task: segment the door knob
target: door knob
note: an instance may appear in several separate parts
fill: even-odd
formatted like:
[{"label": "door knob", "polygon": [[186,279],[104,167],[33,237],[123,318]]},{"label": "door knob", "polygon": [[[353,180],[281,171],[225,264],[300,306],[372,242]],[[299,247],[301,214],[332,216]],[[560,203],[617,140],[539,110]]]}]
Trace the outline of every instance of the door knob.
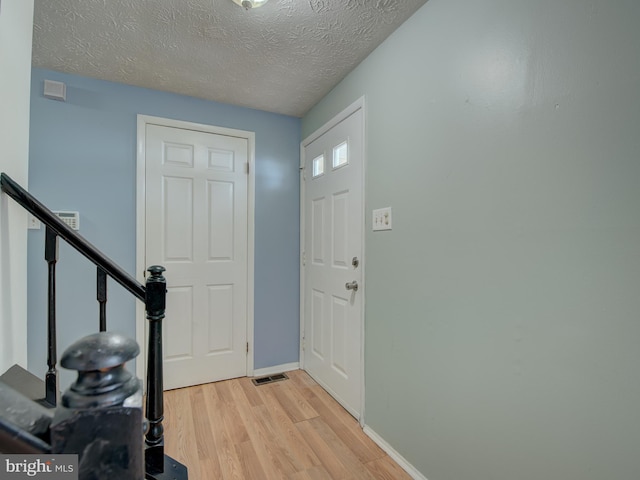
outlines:
[{"label": "door knob", "polygon": [[353,280],[355,281],[345,283],[345,288],[348,290],[358,291],[358,285],[357,281]]}]

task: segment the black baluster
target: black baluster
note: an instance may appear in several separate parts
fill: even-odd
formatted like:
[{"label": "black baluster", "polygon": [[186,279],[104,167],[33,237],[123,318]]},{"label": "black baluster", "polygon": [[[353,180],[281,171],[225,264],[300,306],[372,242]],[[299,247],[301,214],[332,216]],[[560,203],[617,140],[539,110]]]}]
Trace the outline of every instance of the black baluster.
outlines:
[{"label": "black baluster", "polygon": [[45,259],[48,264],[48,339],[47,360],[48,370],[45,377],[45,399],[48,404],[56,406],[59,392],[58,377],[56,367],[57,358],[56,321],[56,263],[58,259],[58,239],[56,233],[51,229],[47,227],[45,239]]},{"label": "black baluster", "polygon": [[106,329],[106,313],[107,291],[107,275],[105,271],[101,268],[97,266],[97,300],[99,303],[99,311],[100,331],[105,333]]}]

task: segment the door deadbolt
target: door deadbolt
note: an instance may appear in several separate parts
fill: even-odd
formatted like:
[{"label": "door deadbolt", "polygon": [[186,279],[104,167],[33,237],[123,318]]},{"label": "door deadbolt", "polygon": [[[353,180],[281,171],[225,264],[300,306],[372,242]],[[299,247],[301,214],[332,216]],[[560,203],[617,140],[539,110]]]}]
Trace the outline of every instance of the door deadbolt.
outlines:
[{"label": "door deadbolt", "polygon": [[355,269],[356,268],[359,266],[359,259],[357,257],[353,257],[352,261],[352,265]]}]

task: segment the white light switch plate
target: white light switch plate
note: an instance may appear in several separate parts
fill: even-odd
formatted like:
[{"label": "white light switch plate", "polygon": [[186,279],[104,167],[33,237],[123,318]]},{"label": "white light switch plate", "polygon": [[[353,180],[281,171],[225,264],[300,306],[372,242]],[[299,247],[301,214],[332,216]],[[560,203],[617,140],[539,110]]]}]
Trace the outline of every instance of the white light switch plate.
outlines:
[{"label": "white light switch plate", "polygon": [[41,228],[41,222],[33,215],[29,213],[28,216],[28,229],[36,229],[36,230]]},{"label": "white light switch plate", "polygon": [[392,230],[392,211],[391,207],[387,207],[379,209],[373,210],[372,227],[373,231],[388,230]]}]

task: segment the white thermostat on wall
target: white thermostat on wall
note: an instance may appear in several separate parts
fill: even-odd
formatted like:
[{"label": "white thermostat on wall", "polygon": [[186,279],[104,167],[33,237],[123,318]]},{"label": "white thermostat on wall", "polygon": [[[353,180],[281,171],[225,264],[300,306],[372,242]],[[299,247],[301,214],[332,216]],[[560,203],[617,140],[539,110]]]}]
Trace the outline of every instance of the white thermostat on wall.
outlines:
[{"label": "white thermostat on wall", "polygon": [[65,223],[74,230],[79,230],[79,212],[75,211],[54,211],[53,213],[61,219]]}]

